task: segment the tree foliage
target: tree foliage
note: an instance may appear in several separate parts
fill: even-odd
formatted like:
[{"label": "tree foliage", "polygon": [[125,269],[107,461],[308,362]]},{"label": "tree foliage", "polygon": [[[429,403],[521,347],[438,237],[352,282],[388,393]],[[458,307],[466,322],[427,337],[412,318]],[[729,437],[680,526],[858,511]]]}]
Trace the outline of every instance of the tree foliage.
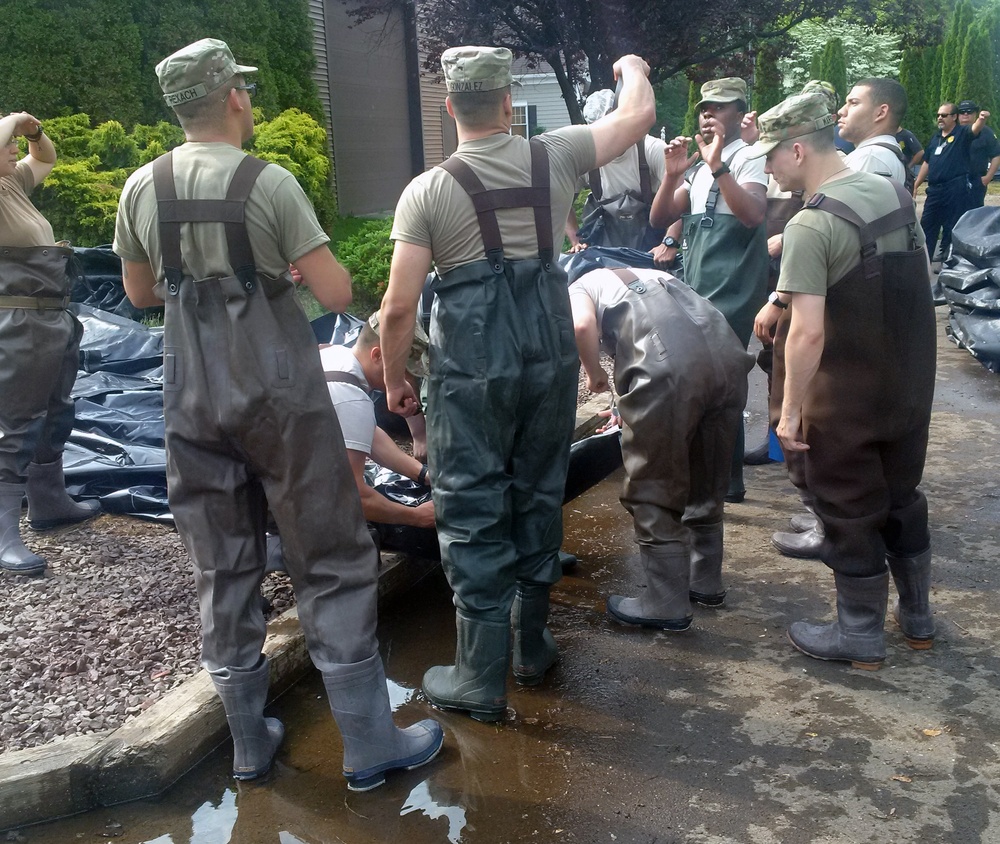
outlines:
[{"label": "tree foliage", "polygon": [[153,68],[162,58],[207,34],[227,41],[241,62],[259,66],[260,94],[257,101],[269,118],[294,105],[323,122],[322,108],[310,74],[315,65],[307,0],[72,0],[0,0],[0,15],[5,23],[0,31],[0,110],[25,110],[44,118],[83,112],[100,124],[114,119],[124,127],[140,123],[152,124],[171,117],[159,89]]},{"label": "tree foliage", "polygon": [[972,100],[982,109],[997,113],[993,71],[993,59],[990,35],[984,23],[974,23],[969,29],[963,51],[956,98]]},{"label": "tree foliage", "polygon": [[[59,159],[51,174],[32,195],[34,203],[51,224],[56,238],[68,240],[77,245],[92,246],[111,242],[118,200],[126,179],[134,169],[183,142],[185,137],[178,127],[165,123],[135,126],[128,133],[118,121],[107,121],[91,129],[88,115],[78,114],[46,121],[45,128],[57,148]],[[326,180],[330,166],[326,150],[326,132],[312,117],[297,110],[288,110],[271,121],[257,123],[255,142],[250,151],[261,158],[281,164],[293,173],[316,208],[321,224],[329,226],[335,212]]]},{"label": "tree foliage", "polygon": [[[912,7],[931,0],[898,3],[894,0],[757,0],[717,0],[710,5],[698,0],[495,0],[489,4],[476,0],[422,0],[417,6],[418,21],[427,53],[427,69],[437,73],[440,55],[449,45],[482,43],[507,45],[516,55],[546,62],[554,69],[573,122],[583,122],[577,90],[613,87],[612,63],[624,53],[636,52],[650,63],[652,81],[665,80],[679,71],[747,50],[748,46],[780,37],[799,22],[816,17],[827,18],[850,11],[862,22],[874,24],[878,14],[890,24],[904,11],[912,18]],[[349,12],[359,21],[381,17],[408,0],[353,0]]]},{"label": "tree foliage", "polygon": [[963,53],[969,37],[969,32],[974,16],[972,4],[967,0],[962,0],[955,8],[943,46],[941,64],[940,98],[942,102],[956,102],[963,98],[960,83]]}]

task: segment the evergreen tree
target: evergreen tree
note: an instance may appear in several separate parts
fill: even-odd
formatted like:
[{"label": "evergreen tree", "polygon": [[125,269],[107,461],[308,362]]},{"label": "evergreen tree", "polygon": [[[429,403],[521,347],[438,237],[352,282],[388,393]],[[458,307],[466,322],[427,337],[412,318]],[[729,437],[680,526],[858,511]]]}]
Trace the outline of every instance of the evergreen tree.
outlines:
[{"label": "evergreen tree", "polygon": [[961,0],[955,8],[943,46],[941,60],[940,102],[956,102],[961,98],[960,81],[962,58],[974,15],[972,4],[967,0]]},{"label": "evergreen tree", "polygon": [[848,88],[847,82],[846,59],[844,53],[843,43],[840,38],[831,38],[824,49],[821,62],[821,74],[818,78],[832,84],[841,100],[845,100]]},{"label": "evergreen tree", "polygon": [[809,74],[809,80],[823,80],[823,50],[818,50],[813,55],[810,63]]},{"label": "evergreen tree", "polygon": [[927,105],[929,97],[928,86],[925,74],[925,48],[910,47],[904,51],[899,70],[899,81],[907,92],[908,106],[903,125],[923,139],[929,136],[929,115]]},{"label": "evergreen tree", "polygon": [[781,75],[779,70],[777,49],[771,45],[766,45],[758,51],[756,58],[755,83],[751,107],[760,114],[779,103],[783,98]]},{"label": "evergreen tree", "polygon": [[936,45],[927,49],[925,57],[925,77],[927,84],[926,116],[928,129],[928,139],[936,130],[936,120],[935,115],[939,106],[943,102],[941,97],[942,59],[944,45]]},{"label": "evergreen tree", "polygon": [[700,101],[700,84],[692,80],[689,84],[688,99],[688,106],[684,121],[683,135],[691,137],[698,131],[697,105]]},{"label": "evergreen tree", "polygon": [[982,109],[996,113],[993,71],[993,59],[990,35],[983,23],[976,23],[969,29],[962,58],[962,62],[957,91],[956,100],[972,100]]}]

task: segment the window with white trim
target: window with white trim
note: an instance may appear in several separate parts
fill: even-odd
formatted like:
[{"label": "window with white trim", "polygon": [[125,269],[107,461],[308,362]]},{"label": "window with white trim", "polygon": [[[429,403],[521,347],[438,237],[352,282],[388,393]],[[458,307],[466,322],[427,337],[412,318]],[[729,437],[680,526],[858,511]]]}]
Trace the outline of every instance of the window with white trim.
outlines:
[{"label": "window with white trim", "polygon": [[512,114],[510,134],[520,136],[525,138],[529,137],[529,105],[525,102],[519,102],[517,103],[512,103]]}]

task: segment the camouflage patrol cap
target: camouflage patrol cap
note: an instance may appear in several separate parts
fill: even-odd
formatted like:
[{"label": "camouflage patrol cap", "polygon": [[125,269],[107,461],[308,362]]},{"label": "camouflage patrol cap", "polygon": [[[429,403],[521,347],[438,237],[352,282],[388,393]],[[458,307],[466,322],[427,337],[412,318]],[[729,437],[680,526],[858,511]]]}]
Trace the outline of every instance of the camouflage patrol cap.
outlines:
[{"label": "camouflage patrol cap", "polygon": [[[427,378],[429,371],[427,353],[429,345],[429,339],[418,319],[414,329],[414,335],[405,369],[411,374],[419,378]],[[379,312],[375,311],[369,318],[368,323],[371,329],[378,335],[380,321]]]},{"label": "camouflage patrol cap", "polygon": [[757,158],[767,154],[783,141],[804,136],[834,125],[837,119],[829,110],[826,96],[820,93],[793,95],[767,111],[758,118],[759,138],[746,155],[748,159]]},{"label": "camouflage patrol cap", "polygon": [[235,75],[256,72],[257,67],[237,65],[229,46],[219,39],[205,38],[191,44],[175,52],[157,64],[155,70],[167,105],[173,107],[202,98],[221,86]]},{"label": "camouflage patrol cap", "polygon": [[587,97],[583,109],[583,115],[587,124],[591,124],[604,117],[614,109],[615,101],[615,92],[609,89],[603,89],[592,93]]},{"label": "camouflage patrol cap", "polygon": [[509,49],[500,47],[474,46],[464,46],[447,49],[442,55],[441,62],[448,93],[486,92],[507,87],[514,83],[511,73],[512,54]]},{"label": "camouflage patrol cap", "polygon": [[747,103],[747,88],[745,80],[735,77],[728,77],[720,79],[708,81],[701,86],[700,94],[701,98],[696,107],[699,110],[705,102],[726,103],[740,101]]},{"label": "camouflage patrol cap", "polygon": [[840,107],[840,100],[836,90],[830,82],[819,80],[810,80],[802,89],[801,94],[823,94],[827,99],[828,105],[830,113],[836,113]]}]

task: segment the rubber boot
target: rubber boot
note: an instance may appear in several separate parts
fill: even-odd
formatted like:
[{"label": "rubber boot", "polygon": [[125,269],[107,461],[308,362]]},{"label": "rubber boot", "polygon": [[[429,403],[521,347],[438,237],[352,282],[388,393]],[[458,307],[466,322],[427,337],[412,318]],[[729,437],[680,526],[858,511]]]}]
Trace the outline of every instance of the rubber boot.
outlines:
[{"label": "rubber boot", "polygon": [[640,558],[647,580],[647,587],[643,595],[637,598],[629,598],[613,595],[607,599],[607,612],[616,620],[622,623],[672,631],[681,631],[689,628],[693,617],[689,596],[690,574],[690,554],[682,543],[676,542],[663,546],[640,545]]},{"label": "rubber boot", "polygon": [[558,557],[562,572],[565,572],[574,568],[579,564],[579,558],[575,555],[567,552],[559,551]]},{"label": "rubber boot", "polygon": [[74,501],[66,492],[62,456],[56,460],[46,464],[30,463],[27,472],[26,494],[28,499],[28,522],[31,529],[37,531],[44,531],[84,521],[100,514],[100,502],[90,500],[79,502]]},{"label": "rubber boot", "polygon": [[829,624],[821,625],[799,621],[791,625],[788,634],[794,646],[803,653],[818,659],[850,662],[853,667],[866,670],[876,670],[880,668],[886,656],[884,625],[887,603],[889,572],[868,577],[850,577],[834,572],[837,591],[837,620]]},{"label": "rubber boot", "polygon": [[23,544],[20,534],[20,523],[21,507],[24,496],[24,485],[0,483],[0,570],[16,574],[34,576],[41,575],[46,567],[46,561],[28,550]]},{"label": "rubber boot", "polygon": [[416,768],[429,762],[439,753],[443,743],[443,730],[437,722],[427,718],[407,728],[398,728],[393,721],[382,659],[377,652],[371,657],[358,663],[336,665],[322,674],[332,713],[342,736],[344,749],[343,770],[350,791],[369,791],[383,784],[388,771]]},{"label": "rubber boot", "polygon": [[770,464],[776,462],[770,455],[770,441],[769,437],[765,437],[764,441],[754,449],[749,450],[744,453],[743,461],[744,465],[754,466]]},{"label": "rubber boot", "polygon": [[263,712],[269,688],[269,666],[267,658],[262,656],[256,668],[249,671],[235,669],[227,667],[209,672],[217,692],[223,703],[234,744],[233,776],[239,780],[252,780],[266,775],[270,769],[275,753],[283,738],[284,732],[283,724],[277,719],[264,717]]},{"label": "rubber boot", "polygon": [[558,659],[558,649],[553,636],[547,626],[550,587],[542,584],[518,582],[511,614],[511,625],[513,629],[513,672],[517,683],[527,686],[535,686],[541,683],[547,670],[553,666]]},{"label": "rubber boot", "polygon": [[913,557],[887,555],[887,562],[899,596],[893,614],[896,621],[910,647],[917,650],[932,649],[935,632],[935,625],[929,601],[931,551],[928,549]]},{"label": "rubber boot", "polygon": [[724,605],[726,593],[722,580],[723,546],[723,522],[713,524],[691,526],[692,542],[690,560],[690,574],[689,595],[692,602],[702,606],[716,608]]},{"label": "rubber boot", "polygon": [[449,666],[435,666],[428,669],[423,678],[422,687],[424,693],[432,704],[442,709],[466,711],[473,719],[484,722],[498,722],[507,715],[506,678],[511,659],[510,638],[510,623],[500,620],[481,619],[457,610],[456,615],[457,640],[455,665]]},{"label": "rubber boot", "polygon": [[786,556],[803,559],[819,559],[821,550],[825,536],[825,532],[822,523],[817,520],[815,525],[812,529],[801,532],[777,532],[772,535],[772,543],[779,552]]},{"label": "rubber boot", "polygon": [[819,520],[813,511],[807,508],[807,512],[794,515],[790,520],[790,526],[793,533],[803,533],[815,529],[819,524]]}]

